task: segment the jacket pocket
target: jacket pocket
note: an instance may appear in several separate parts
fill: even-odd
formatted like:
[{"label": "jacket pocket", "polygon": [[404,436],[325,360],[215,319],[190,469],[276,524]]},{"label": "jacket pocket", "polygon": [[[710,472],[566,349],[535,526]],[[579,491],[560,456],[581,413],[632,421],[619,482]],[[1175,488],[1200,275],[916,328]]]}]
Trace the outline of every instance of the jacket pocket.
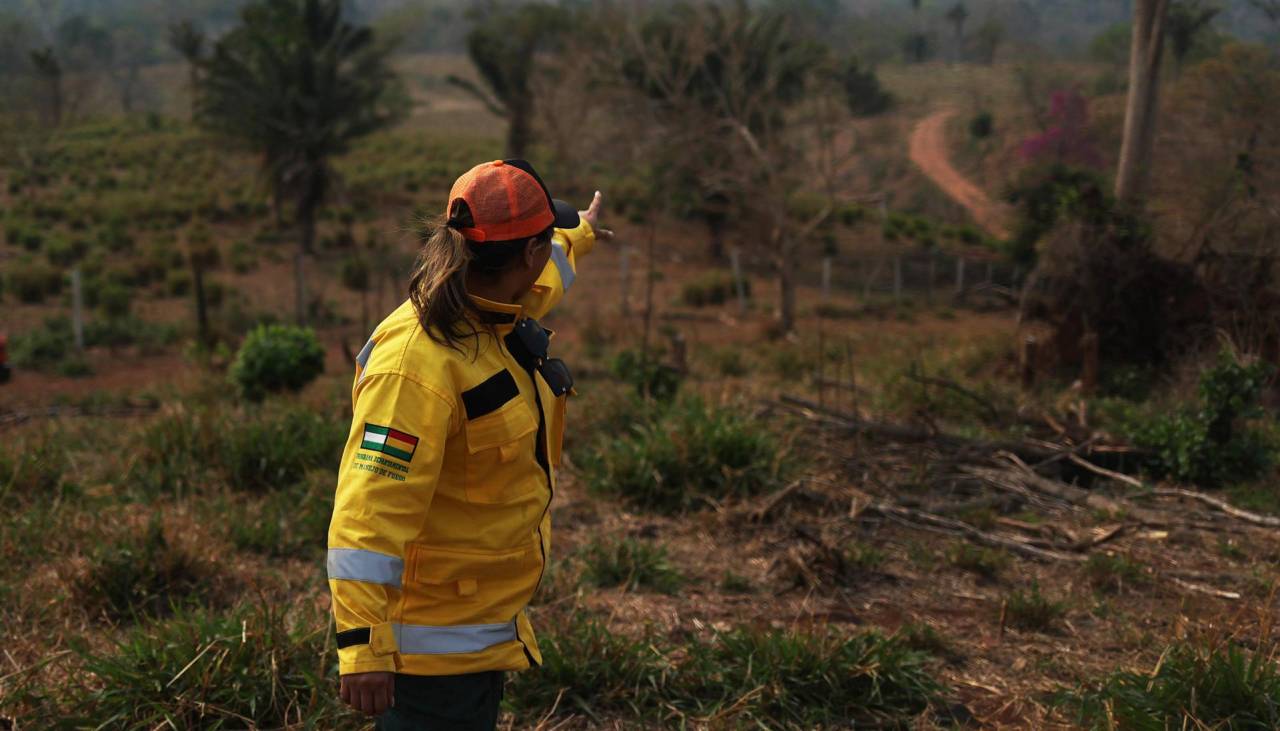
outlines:
[{"label": "jacket pocket", "polygon": [[411,624],[448,625],[493,623],[510,620],[525,606],[536,584],[540,571],[540,554],[537,544],[530,543],[522,547],[501,551],[465,551],[419,544],[409,544],[409,582],[404,588],[404,621]]},{"label": "jacket pocket", "polygon": [[465,429],[467,445],[465,491],[469,502],[490,504],[515,501],[536,491],[540,469],[536,464],[535,445],[538,424],[527,404],[521,398],[514,398],[497,410],[466,422]]}]

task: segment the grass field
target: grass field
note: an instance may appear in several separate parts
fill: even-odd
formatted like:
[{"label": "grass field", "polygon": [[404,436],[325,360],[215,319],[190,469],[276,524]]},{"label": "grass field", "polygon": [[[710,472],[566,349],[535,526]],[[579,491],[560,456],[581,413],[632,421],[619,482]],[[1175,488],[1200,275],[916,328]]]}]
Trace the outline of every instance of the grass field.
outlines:
[{"label": "grass field", "polygon": [[[1070,728],[1277,727],[1273,623],[1280,543],[1272,522],[1242,520],[1193,497],[1153,493],[1042,452],[1060,444],[1155,484],[1123,456],[1083,451],[1086,438],[1121,445],[1128,423],[1178,411],[1196,379],[1126,374],[1102,395],[1084,396],[1060,373],[1021,386],[1017,313],[1000,300],[907,290],[900,300],[839,285],[824,299],[816,254],[802,266],[798,335],[773,337],[776,292],[767,252],[745,248],[751,296],[744,311],[723,290],[725,264],[706,260],[704,230],[682,220],[659,220],[651,274],[644,256],[648,225],[617,219],[617,241],[583,260],[577,285],[548,322],[582,394],[570,404],[567,467],[553,507],[554,563],[533,608],[547,665],[509,682],[506,728]],[[7,332],[15,374],[0,395],[0,640],[0,728],[368,728],[340,706],[323,558],[338,458],[350,419],[351,358],[379,319],[400,303],[415,248],[413,216],[436,207],[455,176],[477,161],[501,156],[502,123],[441,81],[468,68],[460,57],[420,56],[402,62],[420,106],[401,127],[368,140],[339,162],[344,184],[324,220],[310,276],[326,373],[300,393],[253,403],[236,398],[225,371],[243,335],[258,323],[290,320],[292,231],[277,226],[250,156],[216,147],[178,117],[92,119],[24,141],[49,164],[0,168],[0,331]],[[859,127],[875,143],[858,162],[860,185],[879,179],[893,194],[892,211],[940,227],[967,224],[963,212],[909,166],[905,141],[915,121],[942,105],[991,107],[1003,125],[988,157],[955,150],[958,167],[992,188],[1026,126],[1012,68],[884,68],[882,78],[902,101],[890,118]],[[642,340],[646,274],[655,304],[649,342],[678,376],[679,394],[670,403],[638,397],[632,361]],[[215,348],[196,348],[191,275],[182,252],[205,241],[219,251],[210,281]],[[908,252],[915,243],[886,240],[875,218],[836,229],[838,256]],[[1277,510],[1272,469],[1217,494],[1261,514]],[[68,269],[80,268],[88,311],[85,354],[71,346]],[[374,262],[367,292],[344,286],[344,272],[358,256]],[[1272,435],[1276,425],[1265,416],[1250,423]]]}]

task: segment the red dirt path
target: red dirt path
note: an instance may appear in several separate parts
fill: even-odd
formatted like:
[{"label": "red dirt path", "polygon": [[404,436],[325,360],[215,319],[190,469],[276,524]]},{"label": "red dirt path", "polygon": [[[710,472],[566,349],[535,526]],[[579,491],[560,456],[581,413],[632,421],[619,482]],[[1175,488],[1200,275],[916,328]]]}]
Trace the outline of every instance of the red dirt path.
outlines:
[{"label": "red dirt path", "polygon": [[909,143],[909,156],[915,165],[951,198],[964,207],[981,227],[994,236],[1005,239],[1008,235],[1005,207],[994,201],[983,191],[966,178],[951,165],[947,151],[946,134],[946,123],[955,113],[954,109],[944,108],[919,121],[912,132]]}]

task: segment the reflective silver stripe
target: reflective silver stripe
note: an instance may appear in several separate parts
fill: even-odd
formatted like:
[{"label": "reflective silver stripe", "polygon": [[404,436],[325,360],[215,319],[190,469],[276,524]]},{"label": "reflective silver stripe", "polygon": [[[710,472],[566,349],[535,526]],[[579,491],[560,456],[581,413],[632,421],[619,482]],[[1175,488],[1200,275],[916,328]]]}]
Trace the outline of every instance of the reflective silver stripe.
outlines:
[{"label": "reflective silver stripe", "polygon": [[402,654],[451,654],[480,652],[492,646],[517,639],[515,620],[506,623],[492,624],[443,626],[411,625],[395,625],[397,643]]},{"label": "reflective silver stripe", "polygon": [[570,288],[577,275],[569,261],[567,252],[565,247],[561,242],[552,240],[552,257],[559,271],[562,281],[564,291],[567,292]]},{"label": "reflective silver stripe", "polygon": [[336,548],[327,550],[327,570],[329,579],[351,580],[400,587],[403,570],[403,562],[400,558],[368,550]]},{"label": "reflective silver stripe", "polygon": [[375,344],[371,338],[364,346],[356,357],[356,363],[362,368],[366,367],[367,363]]}]

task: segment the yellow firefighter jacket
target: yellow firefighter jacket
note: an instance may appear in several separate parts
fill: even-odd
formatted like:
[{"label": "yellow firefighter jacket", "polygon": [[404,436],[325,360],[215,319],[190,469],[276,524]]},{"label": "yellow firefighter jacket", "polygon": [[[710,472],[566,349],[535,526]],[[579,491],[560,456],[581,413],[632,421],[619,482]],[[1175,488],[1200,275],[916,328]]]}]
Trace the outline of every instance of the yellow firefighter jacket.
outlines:
[{"label": "yellow firefighter jacket", "polygon": [[554,231],[552,257],[531,292],[517,305],[472,298],[486,316],[479,345],[457,351],[427,338],[408,300],[382,322],[359,354],[352,394],[354,419],[339,469],[334,510],[328,536],[327,570],[338,637],[341,674],[392,670],[422,676],[525,669],[542,661],[525,609],[546,570],[550,539],[549,507],[560,457],[567,394],[556,397],[539,370],[528,371],[516,361],[503,339],[523,317],[540,318],[558,302],[576,278],[577,258],[591,251],[596,237],[584,220],[577,229]]}]

